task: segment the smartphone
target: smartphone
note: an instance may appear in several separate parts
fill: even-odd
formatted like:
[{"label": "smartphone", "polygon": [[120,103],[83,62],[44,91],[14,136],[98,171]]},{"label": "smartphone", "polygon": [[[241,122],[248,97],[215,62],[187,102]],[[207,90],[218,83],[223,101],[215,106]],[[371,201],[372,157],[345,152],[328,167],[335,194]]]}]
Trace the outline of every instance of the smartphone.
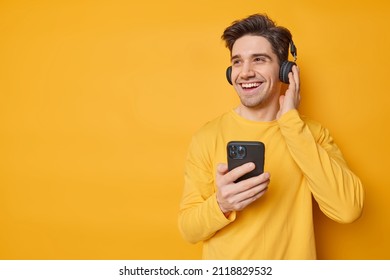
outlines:
[{"label": "smartphone", "polygon": [[227,157],[228,167],[229,171],[241,165],[252,161],[255,165],[255,169],[239,178],[234,182],[238,182],[247,179],[251,177],[261,175],[264,171],[264,161],[265,147],[264,143],[257,141],[230,141],[227,145]]}]

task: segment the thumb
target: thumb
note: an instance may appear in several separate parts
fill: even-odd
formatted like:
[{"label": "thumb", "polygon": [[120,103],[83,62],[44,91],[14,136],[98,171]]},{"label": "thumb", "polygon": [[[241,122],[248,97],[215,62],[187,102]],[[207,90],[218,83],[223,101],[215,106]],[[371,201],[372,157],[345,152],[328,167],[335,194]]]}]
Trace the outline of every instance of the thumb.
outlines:
[{"label": "thumb", "polygon": [[280,95],[279,100],[279,110],[277,114],[277,119],[279,119],[281,117],[282,113],[283,105],[285,96],[284,95]]},{"label": "thumb", "polygon": [[280,95],[279,100],[279,101],[280,110],[282,110],[283,105],[284,101],[285,95]]},{"label": "thumb", "polygon": [[217,174],[223,175],[227,173],[228,171],[228,165],[224,163],[219,163],[217,166]]}]

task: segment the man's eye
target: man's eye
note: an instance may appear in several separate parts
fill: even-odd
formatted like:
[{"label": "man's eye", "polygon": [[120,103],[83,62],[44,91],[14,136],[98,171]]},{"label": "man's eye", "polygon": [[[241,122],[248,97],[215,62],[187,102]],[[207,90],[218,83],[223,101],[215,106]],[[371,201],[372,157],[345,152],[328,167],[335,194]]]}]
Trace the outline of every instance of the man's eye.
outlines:
[{"label": "man's eye", "polygon": [[232,65],[237,65],[241,62],[238,60],[233,60],[232,63]]},{"label": "man's eye", "polygon": [[267,60],[263,57],[258,57],[254,59],[256,63],[257,62],[264,62]]}]

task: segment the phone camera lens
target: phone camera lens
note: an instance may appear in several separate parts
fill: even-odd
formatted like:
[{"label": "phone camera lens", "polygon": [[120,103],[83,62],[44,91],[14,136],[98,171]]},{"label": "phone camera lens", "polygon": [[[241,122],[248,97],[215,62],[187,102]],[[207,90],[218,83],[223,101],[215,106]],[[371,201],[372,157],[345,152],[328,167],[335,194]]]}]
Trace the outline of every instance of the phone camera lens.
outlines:
[{"label": "phone camera lens", "polygon": [[230,146],[229,147],[229,157],[233,159],[242,159],[246,157],[246,148],[244,146],[238,145],[232,145]]},{"label": "phone camera lens", "polygon": [[241,146],[239,146],[238,149],[237,153],[241,156],[245,154],[245,148]]},{"label": "phone camera lens", "polygon": [[237,152],[235,150],[231,149],[229,153],[230,153],[230,157],[232,158],[236,158],[237,156]]}]

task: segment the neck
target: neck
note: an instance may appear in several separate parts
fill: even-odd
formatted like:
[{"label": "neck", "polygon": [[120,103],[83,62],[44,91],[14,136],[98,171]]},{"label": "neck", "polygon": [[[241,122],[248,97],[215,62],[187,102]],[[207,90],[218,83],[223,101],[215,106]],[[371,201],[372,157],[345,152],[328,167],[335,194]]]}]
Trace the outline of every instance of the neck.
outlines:
[{"label": "neck", "polygon": [[267,106],[250,107],[244,106],[246,105],[240,104],[235,110],[235,112],[242,117],[248,120],[255,121],[264,121],[262,122],[272,121],[276,119],[277,114],[279,110],[279,106],[278,102],[275,101],[270,104],[267,104]]},{"label": "neck", "polygon": [[276,119],[276,113],[272,113],[267,110],[268,111],[262,110],[258,110],[251,108],[246,107],[242,105],[239,105],[235,110],[236,113],[242,117],[248,120],[255,121],[264,121],[264,122],[268,121],[272,121]]}]

